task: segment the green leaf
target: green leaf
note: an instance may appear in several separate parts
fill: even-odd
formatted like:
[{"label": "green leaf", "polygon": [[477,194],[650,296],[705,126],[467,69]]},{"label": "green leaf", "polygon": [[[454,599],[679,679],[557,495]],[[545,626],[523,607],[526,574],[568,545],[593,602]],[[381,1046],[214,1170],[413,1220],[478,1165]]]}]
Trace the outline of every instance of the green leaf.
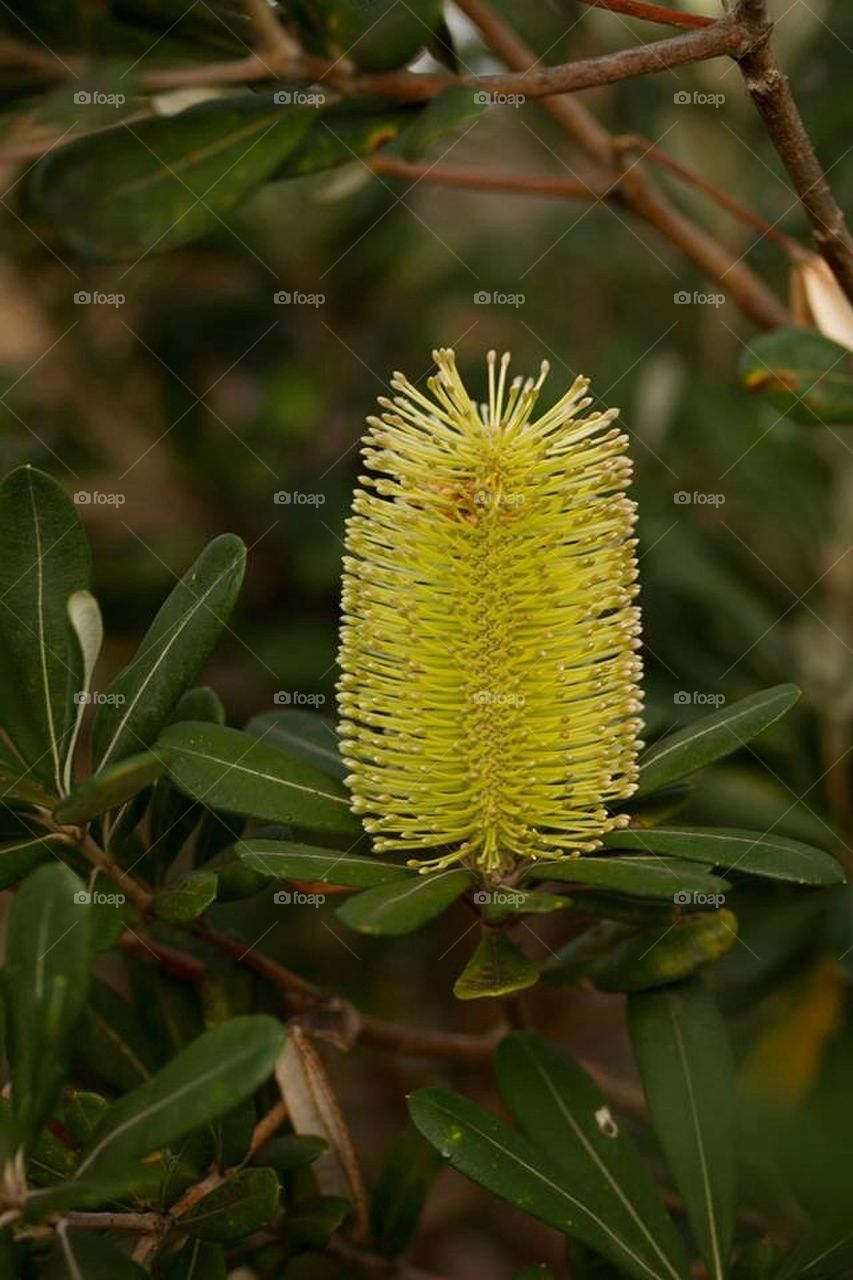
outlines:
[{"label": "green leaf", "polygon": [[498,997],[531,987],[539,980],[539,972],[521,949],[500,929],[491,928],[485,932],[478,945],[453,987],[454,994],[460,1001],[488,997]]},{"label": "green leaf", "polygon": [[725,891],[729,887],[726,881],[705,871],[700,871],[686,862],[652,856],[633,855],[620,857],[595,855],[537,863],[524,872],[523,879],[553,880],[580,885],[589,885],[617,893],[644,898],[673,900],[674,895],[680,892],[716,894]]},{"label": "green leaf", "polygon": [[340,107],[331,106],[316,112],[317,118],[298,146],[275,171],[274,180],[312,174],[356,161],[375,152],[398,136],[424,108],[419,104],[412,103],[394,104],[382,99],[352,98]]},{"label": "green leaf", "polygon": [[772,404],[795,421],[808,425],[816,425],[853,422],[853,353],[815,330],[788,327],[754,337],[741,362],[741,373],[745,386],[751,391],[765,393]]},{"label": "green leaf", "polygon": [[47,834],[41,836],[22,833],[21,839],[0,842],[0,890],[5,889],[23,879],[36,867],[57,857],[63,848],[67,849],[68,845],[64,837]]},{"label": "green leaf", "polygon": [[470,887],[474,879],[471,871],[456,869],[379,886],[350,897],[337,910],[338,917],[351,928],[362,933],[398,936],[410,933],[444,912]]},{"label": "green leaf", "polygon": [[774,1276],[774,1280],[798,1280],[805,1275],[809,1280],[847,1280],[853,1261],[853,1232],[846,1221],[825,1221],[817,1223],[786,1257],[778,1271]]},{"label": "green leaf", "polygon": [[268,95],[242,94],[207,102],[169,117],[155,117],[96,132],[57,149],[36,164],[28,180],[31,208],[48,222],[62,241],[78,253],[101,259],[135,258],[184,244],[225,225],[231,212],[274,173],[316,118],[315,107],[279,106]]},{"label": "green leaf", "polygon": [[[44,784],[40,783],[31,766],[20,760],[5,742],[0,741],[0,796],[4,802],[21,801],[51,809],[56,801],[52,793]],[[4,719],[7,724],[11,723],[8,716],[9,700],[4,698],[6,705]],[[2,611],[0,611],[0,622],[2,622]],[[7,684],[5,677],[2,683]]]},{"label": "green leaf", "polygon": [[85,1010],[89,981],[89,905],[78,896],[87,896],[80,880],[67,868],[55,862],[32,873],[16,896],[9,911],[5,980],[13,1108],[20,1143],[30,1144],[52,1109],[63,1080],[75,1030]]},{"label": "green leaf", "polygon": [[618,1257],[620,1268],[644,1280],[663,1280],[659,1260],[652,1266],[630,1246],[624,1245],[607,1217],[603,1219],[586,1202],[586,1187],[567,1184],[563,1171],[526,1138],[477,1105],[449,1091],[429,1088],[416,1091],[409,1099],[410,1113],[417,1128],[457,1170],[489,1191],[558,1230],[603,1252],[602,1240],[611,1256]]},{"label": "green leaf", "polygon": [[337,1196],[319,1196],[297,1201],[289,1207],[283,1225],[287,1241],[296,1249],[323,1249],[346,1218],[350,1207],[348,1199]]},{"label": "green leaf", "polygon": [[212,808],[315,830],[343,834],[357,834],[361,826],[350,811],[350,800],[343,786],[318,770],[236,730],[195,723],[170,726],[161,737],[158,749],[163,754],[170,777],[181,790]]},{"label": "green leaf", "polygon": [[385,1257],[393,1258],[405,1248],[416,1229],[423,1205],[429,1193],[441,1164],[441,1158],[433,1146],[411,1125],[407,1125],[396,1138],[389,1157],[376,1185],[371,1202],[371,1235],[379,1252]]},{"label": "green leaf", "polygon": [[799,699],[801,692],[794,684],[780,684],[727,705],[654,743],[644,754],[640,761],[640,778],[636,795],[642,796],[674,782],[739,749],[786,713]]},{"label": "green leaf", "polygon": [[591,976],[600,990],[611,992],[625,992],[638,991],[679,981],[726,954],[733,946],[737,938],[737,920],[731,911],[721,909],[716,911],[689,913],[667,928],[656,927],[641,930],[619,943],[594,965]]},{"label": "green leaf", "polygon": [[0,639],[19,697],[4,699],[3,724],[20,755],[32,766],[33,780],[38,779],[56,795],[63,795],[65,757],[78,714],[75,696],[82,692],[83,658],[68,612],[68,597],[89,587],[91,555],[76,509],[57,482],[43,472],[25,466],[11,473],[0,486],[0,533],[5,551],[0,560]]},{"label": "green leaf", "polygon": [[78,1166],[77,1178],[98,1179],[115,1172],[123,1172],[129,1164],[215,1120],[251,1094],[268,1077],[283,1046],[283,1033],[279,1023],[266,1015],[237,1017],[207,1032],[183,1049],[154,1077],[114,1103],[106,1113],[93,1142]]},{"label": "green leaf", "polygon": [[246,733],[284,751],[289,755],[313,765],[323,772],[342,780],[349,770],[340,753],[337,733],[333,720],[320,714],[300,709],[285,708],[261,714],[250,719],[245,726]]},{"label": "green leaf", "polygon": [[238,1240],[268,1226],[278,1214],[280,1186],[276,1173],[270,1168],[246,1168],[234,1174],[180,1217],[180,1229],[199,1239],[222,1244]]},{"label": "green leaf", "polygon": [[101,1094],[74,1088],[64,1099],[62,1113],[63,1122],[71,1137],[78,1146],[87,1145],[109,1104]]},{"label": "green leaf", "polygon": [[149,1274],[107,1238],[86,1229],[63,1226],[51,1250],[51,1255],[44,1274],[45,1280],[103,1280],[144,1280]]},{"label": "green leaf", "polygon": [[152,784],[164,772],[164,764],[159,757],[149,752],[142,752],[110,765],[89,777],[65,798],[55,810],[55,819],[60,824],[81,825],[93,818],[118,807]]},{"label": "green leaf", "polygon": [[413,878],[414,872],[404,866],[386,861],[377,856],[364,856],[342,851],[264,838],[248,838],[237,843],[234,848],[240,860],[253,870],[269,878],[315,881],[365,888]]},{"label": "green leaf", "polygon": [[171,923],[184,923],[197,919],[216,898],[218,882],[217,874],[213,871],[205,868],[189,872],[173,885],[168,886],[156,895],[153,908],[156,915]]},{"label": "green leaf", "polygon": [[576,1189],[591,1220],[583,1242],[637,1276],[656,1275],[678,1280],[690,1274],[679,1236],[663,1208],[651,1177],[627,1135],[621,1131],[596,1083],[575,1062],[542,1037],[529,1033],[512,1033],[501,1042],[494,1062],[500,1095],[522,1134],[561,1171],[566,1185]]},{"label": "green leaf", "polygon": [[698,982],[632,996],[628,1004],[630,1033],[650,1111],[652,1124],[686,1206],[688,1218],[713,1280],[723,1280],[732,1243],[736,1190],[735,1074],[727,1033],[712,995]]},{"label": "green leaf", "polygon": [[227,1274],[225,1255],[220,1246],[197,1240],[191,1240],[172,1261],[163,1275],[162,1280],[226,1280]]},{"label": "green leaf", "polygon": [[467,131],[489,106],[489,94],[475,91],[471,85],[452,85],[430,101],[428,105],[401,137],[394,151],[399,151],[406,160],[416,161],[429,152],[436,142],[444,140],[450,133]]},{"label": "green leaf", "polygon": [[516,916],[530,914],[548,914],[554,911],[568,909],[572,904],[568,897],[540,891],[498,887],[491,891],[478,892],[474,897],[475,904],[479,906],[484,920],[491,924],[497,924]]},{"label": "green leaf", "polygon": [[605,846],[617,849],[635,849],[778,880],[788,881],[803,885],[826,886],[844,883],[844,872],[838,861],[830,854],[799,842],[770,833],[755,832],[731,828],[661,827],[648,830],[622,829],[605,837]]},{"label": "green leaf", "polygon": [[328,1149],[328,1145],[323,1138],[315,1135],[287,1134],[272,1139],[263,1145],[253,1157],[254,1164],[272,1167],[279,1173],[289,1173],[310,1165]]},{"label": "green leaf", "polygon": [[140,1027],[139,1014],[106,983],[93,981],[90,1002],[77,1039],[77,1056],[87,1069],[113,1088],[123,1091],[134,1088],[152,1076],[152,1051]]},{"label": "green leaf", "polygon": [[176,703],[197,676],[215,646],[231,612],[242,581],[245,565],[245,549],[241,540],[232,534],[218,536],[207,546],[162,605],[131,663],[112,681],[93,725],[93,756],[99,770],[152,744],[167,721]]}]

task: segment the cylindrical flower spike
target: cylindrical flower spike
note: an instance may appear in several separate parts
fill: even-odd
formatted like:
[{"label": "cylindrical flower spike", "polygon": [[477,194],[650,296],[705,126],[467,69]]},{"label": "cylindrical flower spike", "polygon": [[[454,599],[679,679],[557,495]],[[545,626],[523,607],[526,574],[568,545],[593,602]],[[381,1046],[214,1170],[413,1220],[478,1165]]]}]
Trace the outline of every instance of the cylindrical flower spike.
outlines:
[{"label": "cylindrical flower spike", "polygon": [[427,382],[432,400],[397,372],[392,379],[393,399],[381,398],[382,416],[369,418],[362,457],[371,474],[360,477],[346,534],[338,701],[354,811],[362,815],[376,852],[416,850],[412,863],[427,871],[461,862],[492,878],[511,872],[520,861],[591,852],[622,819],[605,808],[634,791],[641,697],[633,502],[624,497],[631,473],[626,436],[612,425],[618,410],[589,413],[588,380],[579,377],[560,400],[537,419],[533,414],[548,367],[544,361],[538,380],[507,379],[509,356],[488,355],[488,403],[473,404],[459,376],[451,349],[433,353],[439,372]]}]

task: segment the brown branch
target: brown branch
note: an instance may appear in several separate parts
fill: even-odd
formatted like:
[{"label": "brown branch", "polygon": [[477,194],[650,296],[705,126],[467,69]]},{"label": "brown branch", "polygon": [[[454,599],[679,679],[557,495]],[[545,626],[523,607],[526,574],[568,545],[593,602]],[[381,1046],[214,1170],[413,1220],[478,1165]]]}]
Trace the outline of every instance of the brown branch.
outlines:
[{"label": "brown branch", "polygon": [[748,50],[736,57],[748,91],[764,123],[773,144],[791,180],[811,226],[813,238],[848,298],[853,302],[853,240],[801,118],[787,78],[782,72],[770,45],[767,23],[766,0],[742,0],[736,12],[739,25],[753,36]]},{"label": "brown branch", "polygon": [[[790,323],[788,311],[779,299],[754,272],[705,231],[676,208],[637,162],[627,170],[620,164],[618,147],[614,138],[576,97],[565,95],[547,98],[543,104],[560,126],[599,166],[609,181],[619,177],[619,184],[610,196],[654,228],[712,279],[722,283],[744,313],[762,328],[771,329]],[[486,0],[457,0],[458,5],[478,28],[486,44],[509,66],[522,71],[539,61],[521,38],[491,8]],[[678,39],[689,39],[716,31],[716,27]]]},{"label": "brown branch", "polygon": [[603,185],[568,179],[529,177],[525,175],[501,175],[453,166],[412,163],[391,155],[378,153],[370,158],[369,165],[374,172],[394,177],[426,180],[435,185],[461,187],[490,192],[588,199],[606,196],[613,184]]},{"label": "brown branch", "polygon": [[631,17],[676,27],[697,29],[714,25],[715,18],[674,10],[655,4],[646,3],[642,0],[580,0],[589,7],[596,7]]}]

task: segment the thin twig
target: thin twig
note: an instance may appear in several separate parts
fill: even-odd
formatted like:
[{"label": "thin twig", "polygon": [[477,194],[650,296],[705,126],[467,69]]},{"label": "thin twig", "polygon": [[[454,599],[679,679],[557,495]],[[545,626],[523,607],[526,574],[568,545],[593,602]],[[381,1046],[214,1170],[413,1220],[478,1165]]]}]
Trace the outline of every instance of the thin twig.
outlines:
[{"label": "thin twig", "polygon": [[469,188],[482,191],[526,195],[537,195],[567,198],[592,199],[606,197],[613,183],[608,186],[569,179],[530,177],[526,175],[502,175],[454,166],[435,164],[420,164],[406,161],[395,156],[377,153],[370,158],[369,163],[374,172],[415,181],[425,180],[436,185]]},{"label": "thin twig", "polygon": [[586,5],[603,9],[635,18],[675,27],[699,29],[713,25],[715,18],[671,9],[656,4],[646,3],[642,0],[582,0]]}]

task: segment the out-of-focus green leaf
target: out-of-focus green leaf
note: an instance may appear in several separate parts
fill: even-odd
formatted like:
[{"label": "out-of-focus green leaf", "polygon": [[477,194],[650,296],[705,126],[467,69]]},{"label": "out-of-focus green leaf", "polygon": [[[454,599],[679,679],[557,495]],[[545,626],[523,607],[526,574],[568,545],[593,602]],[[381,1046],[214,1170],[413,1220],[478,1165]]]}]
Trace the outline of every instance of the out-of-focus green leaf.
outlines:
[{"label": "out-of-focus green leaf", "polygon": [[180,1217],[180,1228],[196,1238],[222,1244],[240,1239],[264,1228],[276,1217],[279,1209],[279,1181],[273,1169],[265,1167],[243,1169],[228,1177],[224,1183],[212,1191]]},{"label": "out-of-focus green leaf", "polygon": [[68,842],[62,837],[46,834],[42,836],[22,834],[20,839],[0,842],[0,889],[4,889],[20,881],[36,867],[57,857]]},{"label": "out-of-focus green leaf", "polygon": [[239,538],[228,534],[217,537],[209,544],[173,590],[158,613],[130,664],[110,683],[107,699],[99,708],[93,728],[93,757],[99,770],[150,745],[166,723],[179,698],[193,682],[215,646],[228,619],[242,581],[245,565],[245,547]]},{"label": "out-of-focus green leaf", "polygon": [[[0,798],[3,802],[22,801],[51,809],[56,801],[48,786],[42,784],[30,766],[18,759],[6,743],[0,741]],[[5,721],[7,725],[11,725],[7,705]],[[0,622],[2,622],[2,613],[0,613]]]},{"label": "out-of-focus green leaf", "polygon": [[371,1234],[380,1253],[386,1257],[394,1257],[404,1249],[415,1231],[423,1205],[429,1193],[441,1164],[441,1158],[435,1147],[410,1125],[400,1132],[393,1145],[388,1159],[377,1183],[371,1201]]},{"label": "out-of-focus green leaf", "polygon": [[198,1239],[189,1241],[177,1256],[171,1262],[163,1274],[162,1280],[226,1280],[227,1274],[225,1255],[221,1247]]},{"label": "out-of-focus green leaf", "polygon": [[521,949],[501,929],[489,928],[484,934],[453,987],[454,994],[458,999],[465,1000],[500,997],[535,985],[539,978],[539,972]]},{"label": "out-of-focus green leaf", "polygon": [[448,133],[468,131],[474,123],[490,106],[490,96],[487,92],[477,91],[470,85],[453,85],[430,101],[427,107],[403,134],[394,150],[399,151],[406,160],[416,161],[429,152],[435,143],[445,138]]},{"label": "out-of-focus green leaf", "polygon": [[351,928],[363,933],[399,936],[414,931],[445,911],[472,885],[474,877],[471,872],[460,868],[432,875],[381,885],[350,897],[337,910],[338,917]]},{"label": "out-of-focus green leaf", "polygon": [[636,795],[642,796],[666,786],[739,749],[786,713],[799,699],[801,692],[794,684],[781,684],[752,695],[726,706],[665,737],[652,745],[640,759],[640,777]]},{"label": "out-of-focus green leaf", "polygon": [[51,1110],[63,1081],[74,1033],[85,1009],[88,992],[90,955],[89,944],[90,912],[88,896],[81,882],[70,870],[57,862],[36,871],[28,878],[14,900],[9,913],[5,979],[5,990],[8,1009],[8,1052],[11,1069],[13,1114],[21,1143],[30,1144]]},{"label": "out-of-focus green leaf", "polygon": [[778,1271],[781,1258],[780,1250],[767,1236],[759,1239],[748,1241],[737,1253],[728,1273],[731,1280],[770,1280]]},{"label": "out-of-focus green leaf", "polygon": [[316,112],[317,119],[299,144],[273,175],[274,180],[317,173],[340,165],[356,163],[363,157],[368,156],[395,139],[407,128],[423,109],[419,104],[404,104],[400,106],[381,100],[364,103],[352,100],[341,107],[330,106]]},{"label": "out-of-focus green leaf", "polygon": [[774,834],[725,828],[661,827],[640,831],[629,828],[614,832],[605,838],[606,847],[618,849],[636,849],[774,879],[815,886],[837,885],[844,882],[844,872],[838,861],[826,852]]},{"label": "out-of-focus green leaf", "polygon": [[287,1134],[272,1139],[261,1147],[254,1155],[253,1162],[258,1165],[272,1167],[280,1174],[289,1173],[307,1166],[320,1157],[327,1149],[327,1144],[323,1138],[314,1135]]},{"label": "out-of-focus green leaf", "polygon": [[595,964],[591,974],[596,985],[603,991],[618,992],[639,991],[679,981],[718,959],[732,948],[737,938],[737,920],[733,913],[723,908],[715,911],[690,913],[665,929],[657,927],[641,930],[619,943]]},{"label": "out-of-focus green leaf", "polygon": [[79,1146],[88,1145],[93,1133],[109,1104],[101,1094],[74,1088],[64,1099],[62,1111],[63,1123],[74,1141]]},{"label": "out-of-focus green leaf", "polygon": [[349,1203],[345,1198],[336,1196],[320,1196],[297,1201],[289,1208],[283,1224],[284,1233],[288,1241],[296,1248],[323,1249],[331,1237],[344,1221],[349,1211]]},{"label": "out-of-focus green leaf", "polygon": [[726,1274],[733,1233],[736,1191],[735,1074],[727,1033],[713,997],[699,981],[632,996],[629,1001],[629,1027],[653,1125],[684,1201],[691,1226],[713,1280],[722,1280]]},{"label": "out-of-focus green leaf", "polygon": [[198,918],[216,898],[218,879],[214,871],[203,868],[188,873],[172,885],[168,886],[156,895],[153,906],[155,914],[171,923],[184,923]]},{"label": "out-of-focus green leaf", "polygon": [[51,1255],[44,1273],[45,1280],[106,1280],[144,1280],[148,1273],[135,1263],[130,1257],[107,1238],[84,1228],[63,1227],[51,1250]]},{"label": "out-of-focus green leaf", "polygon": [[[136,258],[185,244],[223,225],[234,209],[275,172],[315,119],[315,107],[276,104],[268,95],[241,94],[206,102],[169,117],[149,118],[88,135],[52,152],[35,166],[29,178],[29,197],[33,210],[47,221],[64,244],[86,256],[103,259]],[[110,173],[110,182],[102,182],[103,173]]]},{"label": "out-of-focus green leaf", "polygon": [[374,0],[368,5],[355,0],[293,0],[288,13],[298,22],[302,41],[310,51],[332,59],[349,58],[360,68],[373,71],[389,70],[407,63],[429,40],[442,15],[439,0],[410,0],[404,7],[392,0]]},{"label": "out-of-focus green leaf", "polygon": [[251,837],[238,842],[235,848],[238,857],[249,867],[268,878],[304,880],[346,885],[361,888],[368,888],[414,877],[414,872],[408,868],[376,857],[269,839]]},{"label": "out-of-focus green leaf", "polygon": [[170,778],[182,790],[213,808],[283,823],[293,823],[304,828],[343,834],[357,834],[360,828],[349,807],[349,798],[341,784],[313,767],[236,730],[201,724],[188,723],[169,727],[162,735],[158,747],[165,760]]},{"label": "out-of-focus green leaf", "polygon": [[764,393],[775,407],[802,424],[819,426],[825,423],[853,423],[853,353],[815,330],[790,328],[775,330],[753,338],[741,361],[741,372],[745,386],[751,391]]},{"label": "out-of-focus green leaf", "polygon": [[90,776],[65,798],[54,812],[57,823],[72,825],[83,824],[95,817],[118,807],[149,786],[163,773],[164,763],[156,756],[149,752],[143,752],[126,758]]},{"label": "out-of-focus green leaf", "polygon": [[574,1061],[542,1037],[531,1033],[512,1033],[501,1042],[495,1058],[496,1077],[501,1097],[523,1135],[561,1171],[566,1186],[577,1188],[591,1217],[601,1224],[594,1239],[588,1236],[585,1242],[622,1267],[627,1252],[643,1273],[684,1278],[689,1269],[679,1237],[663,1208],[652,1179],[628,1136],[622,1132],[597,1084]]},{"label": "out-of-focus green leaf", "polygon": [[83,679],[83,657],[68,612],[69,596],[88,589],[91,558],[88,543],[74,505],[54,479],[33,467],[22,467],[9,474],[0,486],[0,534],[5,552],[0,559],[0,643],[11,668],[8,675],[20,695],[3,699],[2,722],[21,757],[31,766],[33,782],[37,780],[57,796],[65,790],[64,768],[67,749],[76,720]]},{"label": "out-of-focus green leaf", "polygon": [[123,1170],[134,1161],[208,1123],[247,1097],[268,1077],[283,1046],[283,1032],[278,1022],[264,1015],[235,1018],[205,1033],[175,1056],[157,1075],[113,1104],[103,1118],[90,1148],[82,1157],[76,1176],[94,1179]]},{"label": "out-of-focus green leaf", "polygon": [[700,870],[686,862],[654,856],[632,855],[623,857],[592,855],[537,863],[526,870],[522,879],[555,880],[580,885],[587,885],[625,895],[645,898],[671,900],[677,892],[717,894],[729,888],[727,882],[709,872]]},{"label": "out-of-focus green leaf", "polygon": [[331,719],[318,713],[296,708],[282,708],[255,716],[246,723],[245,732],[271,746],[278,747],[289,755],[313,765],[320,770],[342,780],[349,770],[340,755],[337,731]]},{"label": "out-of-focus green leaf", "polygon": [[152,1051],[140,1026],[139,1017],[133,1008],[110,987],[96,980],[92,985],[90,1001],[75,1041],[77,1058],[89,1071],[114,1088],[121,1090],[132,1089],[152,1076]]}]

